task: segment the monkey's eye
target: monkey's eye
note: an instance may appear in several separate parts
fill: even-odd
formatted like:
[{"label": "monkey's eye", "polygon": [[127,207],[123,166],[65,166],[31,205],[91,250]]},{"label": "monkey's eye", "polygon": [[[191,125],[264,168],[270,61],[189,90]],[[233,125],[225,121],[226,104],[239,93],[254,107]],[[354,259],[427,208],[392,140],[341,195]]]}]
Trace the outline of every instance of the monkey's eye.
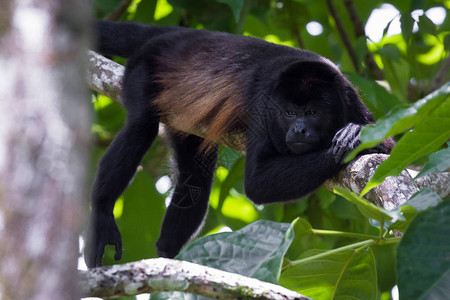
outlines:
[{"label": "monkey's eye", "polygon": [[298,114],[294,111],[288,110],[286,110],[286,116],[291,117],[295,116]]},{"label": "monkey's eye", "polygon": [[306,111],[305,115],[312,116],[316,115],[316,111],[314,110],[309,110],[307,111]]}]

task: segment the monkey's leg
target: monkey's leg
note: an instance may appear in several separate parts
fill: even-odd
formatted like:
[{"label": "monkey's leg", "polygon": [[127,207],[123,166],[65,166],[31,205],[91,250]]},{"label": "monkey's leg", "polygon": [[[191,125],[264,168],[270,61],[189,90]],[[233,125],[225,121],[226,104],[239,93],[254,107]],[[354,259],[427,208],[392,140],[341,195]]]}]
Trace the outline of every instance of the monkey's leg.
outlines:
[{"label": "monkey's leg", "polygon": [[[142,81],[144,70],[138,66],[130,70],[124,79],[124,91],[123,95],[125,104],[128,110],[126,125],[120,132],[101,159],[92,192],[92,207],[85,253],[85,259],[88,267],[101,266],[105,245],[115,245],[116,251],[115,260],[120,259],[122,252],[121,237],[114,220],[113,210],[116,199],[121,195],[133,177],[142,158],[154,140],[158,132],[159,120],[155,109],[150,105],[149,98],[153,95],[148,91],[151,87],[151,81]],[[137,86],[135,82],[140,82]]]},{"label": "monkey's leg", "polygon": [[208,203],[214,171],[217,159],[217,146],[208,152],[198,152],[199,145],[202,143],[203,139],[193,135],[183,138],[173,133],[171,138],[177,170],[175,188],[170,204],[165,214],[161,230],[160,237],[156,244],[159,257],[172,258],[176,256],[182,247],[194,236],[199,232],[204,221],[208,207]]}]

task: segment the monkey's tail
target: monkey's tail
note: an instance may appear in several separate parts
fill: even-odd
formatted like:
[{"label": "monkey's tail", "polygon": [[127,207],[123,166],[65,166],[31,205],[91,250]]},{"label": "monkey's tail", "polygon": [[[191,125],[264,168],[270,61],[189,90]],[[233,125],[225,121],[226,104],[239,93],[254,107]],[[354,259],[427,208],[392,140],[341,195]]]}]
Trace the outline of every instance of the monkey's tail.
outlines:
[{"label": "monkey's tail", "polygon": [[100,21],[94,21],[94,34],[96,35],[97,49],[100,53],[107,55],[112,55],[127,58],[131,56],[141,47],[153,37],[176,29],[176,27],[164,27],[150,26],[129,22],[122,22]]}]

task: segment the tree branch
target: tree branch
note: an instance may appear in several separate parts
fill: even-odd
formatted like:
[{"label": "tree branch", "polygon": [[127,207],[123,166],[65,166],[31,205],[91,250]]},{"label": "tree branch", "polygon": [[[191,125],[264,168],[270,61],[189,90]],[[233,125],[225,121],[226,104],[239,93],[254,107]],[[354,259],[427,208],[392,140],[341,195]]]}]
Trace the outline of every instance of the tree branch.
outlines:
[{"label": "tree branch", "polygon": [[130,4],[132,0],[122,0],[116,8],[109,14],[104,18],[105,20],[114,21],[118,20],[121,16],[126,10]]},{"label": "tree branch", "polygon": [[[422,189],[428,188],[433,190],[443,198],[450,196],[450,172],[436,173],[426,175],[414,181],[408,171],[404,169],[399,176],[391,176],[386,178],[384,182],[367,193],[364,198],[377,205],[389,210],[399,206],[406,202],[412,195]],[[370,180],[379,164],[380,164],[390,156],[383,154],[362,155],[351,162],[335,177],[325,182],[324,186],[329,190],[333,190],[334,186],[340,186],[359,194]]]},{"label": "tree branch", "polygon": [[83,297],[100,297],[104,298],[137,295],[143,293],[152,293],[166,291],[177,291],[197,294],[213,298],[222,299],[283,299],[310,299],[300,294],[277,285],[251,278],[184,261],[180,261],[163,258],[155,258],[119,265],[96,268],[85,271],[80,271],[80,278],[79,285]]},{"label": "tree branch", "polygon": [[[365,30],[361,20],[357,11],[354,4],[353,0],[343,0],[346,7],[353,25],[355,32],[355,37],[358,38],[362,37],[366,37]],[[385,78],[384,72],[379,68],[374,59],[372,52],[366,48],[366,54],[364,60],[366,65],[370,72],[374,75],[376,79],[381,80]]]},{"label": "tree branch", "polygon": [[120,96],[121,91],[122,87],[122,81],[125,69],[122,65],[118,64],[107,58],[92,51],[88,51],[88,58],[89,60],[87,74],[87,81],[91,89],[109,97],[110,98],[122,104]]},{"label": "tree branch", "polygon": [[[403,171],[399,176],[393,177],[389,177],[379,186],[375,188],[366,195],[365,198],[375,204],[383,207],[387,209],[391,209],[402,204],[407,201],[411,195],[423,188],[429,188],[435,191],[442,197],[446,197],[450,195],[450,188],[448,182],[450,182],[450,172],[438,173],[427,175],[415,181],[411,181],[411,177],[407,171]],[[124,67],[92,51],[89,51],[88,83],[92,89],[113,99],[121,103],[120,96],[120,91],[122,87],[121,82],[124,72]],[[331,190],[337,185],[348,189],[356,193],[360,193],[373,174],[377,166],[388,157],[388,155],[376,154],[367,155],[361,156],[350,163],[335,177],[325,182],[324,186]],[[228,135],[222,141],[224,145],[239,151],[245,153],[245,136],[241,134],[239,135]],[[190,132],[203,137],[205,132]]]},{"label": "tree branch", "polygon": [[341,38],[354,66],[355,70],[359,75],[360,73],[360,66],[358,57],[353,47],[350,39],[338,15],[335,7],[332,1],[333,0],[327,0],[327,2],[328,8],[335,22],[338,31]]}]

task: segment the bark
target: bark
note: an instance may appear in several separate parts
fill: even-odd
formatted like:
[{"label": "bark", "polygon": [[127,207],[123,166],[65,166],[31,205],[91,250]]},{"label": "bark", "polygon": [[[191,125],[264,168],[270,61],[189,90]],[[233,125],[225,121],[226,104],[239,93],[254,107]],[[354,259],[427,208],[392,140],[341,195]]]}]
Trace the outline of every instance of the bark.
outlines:
[{"label": "bark", "polygon": [[[443,198],[450,196],[450,172],[436,173],[426,175],[418,180],[414,181],[408,171],[404,170],[400,175],[387,177],[384,182],[367,193],[364,198],[377,205],[389,210],[401,205],[407,201],[412,195],[422,189],[427,188],[432,189]],[[325,187],[332,191],[334,186],[340,186],[348,189],[358,194],[362,191],[374,173],[379,164],[385,160],[390,156],[383,154],[373,154],[362,156],[349,163],[339,174],[325,183]]]},{"label": "bark", "polygon": [[97,268],[84,272],[80,272],[80,288],[84,297],[100,297],[104,298],[134,295],[144,293],[152,293],[164,291],[177,291],[197,294],[217,299],[310,299],[280,286],[239,275],[187,262],[161,258],[157,258],[119,265]]},{"label": "bark", "polygon": [[77,283],[76,270],[78,254],[78,236],[83,217],[90,126],[88,96],[84,81],[87,19],[87,1],[71,0],[0,0],[0,28],[0,174],[0,299],[77,299]]}]

